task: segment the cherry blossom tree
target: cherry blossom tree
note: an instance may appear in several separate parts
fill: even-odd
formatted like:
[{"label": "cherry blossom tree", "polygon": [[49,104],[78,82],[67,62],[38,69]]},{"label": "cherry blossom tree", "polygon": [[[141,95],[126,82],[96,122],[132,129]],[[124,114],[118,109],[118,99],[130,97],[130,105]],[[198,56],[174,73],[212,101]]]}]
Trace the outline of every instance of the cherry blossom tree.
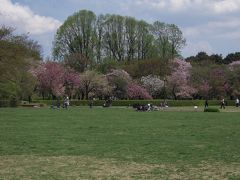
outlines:
[{"label": "cherry blossom tree", "polygon": [[85,97],[85,99],[89,99],[90,96],[104,96],[111,93],[111,89],[108,84],[107,77],[94,71],[86,71],[80,75],[81,80],[81,84],[80,89],[84,95]]},{"label": "cherry blossom tree", "polygon": [[191,64],[183,60],[178,59],[174,59],[171,63],[172,72],[170,76],[167,77],[167,87],[170,92],[174,98],[174,99],[181,98],[192,98],[192,96],[198,91],[193,87],[191,86],[190,81],[191,74],[190,73],[192,67]]},{"label": "cherry blossom tree", "polygon": [[68,68],[66,68],[64,74],[64,82],[65,92],[70,98],[71,99],[77,92],[81,84],[80,74],[72,69]]},{"label": "cherry blossom tree", "polygon": [[51,61],[44,63],[42,63],[36,68],[32,70],[33,75],[37,78],[38,82],[37,88],[42,94],[44,99],[44,95],[48,93],[54,96],[59,96],[63,95],[65,90],[64,83],[64,68],[61,64],[54,62],[49,62]]},{"label": "cherry blossom tree", "polygon": [[98,80],[97,85],[94,91],[93,96],[99,97],[101,99],[109,99],[112,95],[113,89],[112,85],[111,87],[107,79],[106,75],[100,75],[99,79]]},{"label": "cherry blossom tree", "polygon": [[200,83],[202,84],[199,84],[198,89],[199,94],[206,99],[209,99],[209,95],[212,88],[208,81],[206,80],[204,80]]},{"label": "cherry blossom tree", "polygon": [[193,87],[198,90],[197,97],[201,98],[208,99],[211,97],[212,87],[211,85],[209,76],[210,76],[211,67],[209,66],[207,67],[193,66],[191,70],[191,83]]},{"label": "cherry blossom tree", "polygon": [[159,78],[161,77],[153,75],[147,75],[149,76],[144,76],[141,78],[141,82],[144,88],[145,87],[148,91],[153,97],[157,97],[160,94],[164,87],[164,81]]},{"label": "cherry blossom tree", "polygon": [[224,97],[229,94],[230,96],[231,91],[231,87],[228,81],[228,78],[227,69],[221,66],[213,66],[212,68],[211,66],[210,74],[208,78],[211,86],[212,87],[211,91],[212,95],[212,97],[215,97],[219,99]]},{"label": "cherry blossom tree", "polygon": [[112,85],[113,89],[113,95],[118,98],[121,99],[127,98],[127,88],[129,83],[132,82],[132,78],[131,77],[127,72],[121,69],[115,69],[117,70],[113,70],[109,73],[106,76],[111,87]]},{"label": "cherry blossom tree", "polygon": [[201,98],[208,98],[210,99],[215,98],[220,99],[228,95],[231,95],[232,91],[231,83],[232,81],[229,76],[231,74],[229,68],[230,68],[232,67],[226,68],[226,65],[222,65],[210,64],[212,65],[204,66],[196,66],[192,68],[191,80],[192,84],[198,91],[198,96]]},{"label": "cherry blossom tree", "polygon": [[145,88],[135,83],[130,83],[127,88],[127,94],[129,99],[152,99],[151,95],[148,92]]}]

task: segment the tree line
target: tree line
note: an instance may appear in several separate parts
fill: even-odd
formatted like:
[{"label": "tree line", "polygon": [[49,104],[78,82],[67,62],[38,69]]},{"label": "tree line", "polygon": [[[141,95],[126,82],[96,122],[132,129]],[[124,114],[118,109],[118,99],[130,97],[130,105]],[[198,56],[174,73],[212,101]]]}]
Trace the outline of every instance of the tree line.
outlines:
[{"label": "tree line", "polygon": [[156,74],[150,73],[147,75],[142,74],[141,77],[133,78],[133,75],[123,69],[119,66],[112,69],[105,73],[104,74],[95,70],[88,70],[82,73],[77,72],[70,68],[65,66],[61,63],[48,61],[40,64],[37,68],[33,69],[33,74],[36,78],[38,83],[37,84],[36,89],[43,97],[52,99],[66,95],[73,99],[90,99],[94,98],[105,99],[112,97],[119,99],[200,99],[220,99],[224,98],[228,99],[232,99],[240,96],[240,80],[239,76],[240,68],[240,61],[235,61],[229,64],[208,64],[206,67],[195,63],[188,62],[183,59],[169,59],[169,73],[165,76],[161,76]]},{"label": "tree line", "polygon": [[131,17],[116,15],[111,15],[109,14],[96,16],[92,11],[80,10],[67,18],[67,19],[57,31],[54,43],[53,54],[55,59],[64,63],[77,71],[82,72],[89,68],[93,68],[96,64],[100,64],[107,60],[113,60],[119,62],[128,62],[134,60],[139,60],[155,58],[159,58],[166,61],[170,58],[180,56],[180,49],[184,46],[186,41],[181,31],[178,26],[158,21],[150,24],[142,20],[136,20],[135,18]]},{"label": "tree line", "polygon": [[4,26],[0,27],[0,99],[8,99],[15,98],[21,100],[31,100],[31,97],[35,98],[52,99],[62,96],[68,96],[74,99],[87,99],[95,97],[102,99],[112,96],[118,99],[149,99],[153,98],[186,99],[219,99],[223,97],[235,98],[240,96],[240,81],[239,77],[240,67],[240,52],[230,53],[226,57],[216,54],[209,55],[204,52],[199,52],[196,56],[192,56],[185,59],[181,58],[180,50],[185,44],[185,40],[180,29],[175,25],[168,24],[157,21],[151,24],[141,20],[136,20],[135,18],[116,15],[102,15],[96,16],[92,11],[82,10],[69,17],[57,31],[54,42],[53,54],[54,60],[43,60],[40,45],[26,35],[19,35],[14,32],[14,28]]},{"label": "tree line", "polygon": [[209,55],[205,52],[199,52],[197,55],[188,57],[185,60],[192,63],[205,65],[210,64],[229,64],[235,61],[239,61],[240,59],[240,52],[230,53],[224,57],[220,54],[215,54]]}]

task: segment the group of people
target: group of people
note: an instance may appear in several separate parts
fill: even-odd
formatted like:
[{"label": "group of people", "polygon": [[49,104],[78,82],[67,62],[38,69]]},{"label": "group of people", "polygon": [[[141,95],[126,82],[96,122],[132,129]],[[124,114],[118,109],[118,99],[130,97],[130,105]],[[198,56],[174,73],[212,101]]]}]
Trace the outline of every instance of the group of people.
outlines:
[{"label": "group of people", "polygon": [[[144,105],[136,104],[135,107],[133,106],[138,111],[147,111],[159,109],[159,107],[155,106],[154,106],[151,104]],[[70,104],[69,98],[67,95],[64,99],[62,108],[68,109],[68,108]],[[111,106],[112,102],[110,98],[108,101],[107,99],[103,105],[103,107],[107,107]],[[222,99],[220,104],[220,108],[223,109],[225,109],[226,103],[225,99]],[[53,108],[57,107],[56,108],[60,109],[61,105],[60,100],[58,97],[56,106],[52,105],[51,107]],[[168,105],[166,101],[160,103],[160,108],[167,107],[168,107]],[[236,107],[239,107],[240,103],[239,105],[240,102],[238,98],[237,97],[235,103]],[[89,102],[89,107],[92,108],[94,99]],[[208,108],[209,104],[208,105],[208,100],[205,100],[205,108]]]},{"label": "group of people", "polygon": [[153,105],[152,104],[148,104],[144,105],[137,104],[132,107],[135,108],[137,112],[138,111],[151,111],[153,109]]},{"label": "group of people", "polygon": [[168,107],[168,105],[166,101],[162,102],[161,102],[159,106],[155,106],[155,105],[149,103],[144,105],[136,104],[133,105],[133,108],[135,108],[137,112],[138,111],[156,111],[166,107]]},{"label": "group of people", "polygon": [[[70,105],[70,101],[68,96],[66,96],[63,101],[62,108],[68,109],[69,105]],[[57,101],[55,106],[54,104],[50,107],[54,109],[56,109],[54,108],[60,109],[61,105],[60,99],[58,96]]]},{"label": "group of people", "polygon": [[[225,109],[226,103],[226,102],[223,98],[221,102],[221,107],[219,108],[224,109]],[[240,99],[236,98],[235,103],[236,107],[239,107],[239,100]]]},{"label": "group of people", "polygon": [[[223,109],[225,109],[226,103],[225,99],[222,99],[220,104],[220,108]],[[236,107],[239,107],[239,102],[240,104],[238,97],[235,102]],[[205,100],[205,108],[208,108],[208,100]]]}]

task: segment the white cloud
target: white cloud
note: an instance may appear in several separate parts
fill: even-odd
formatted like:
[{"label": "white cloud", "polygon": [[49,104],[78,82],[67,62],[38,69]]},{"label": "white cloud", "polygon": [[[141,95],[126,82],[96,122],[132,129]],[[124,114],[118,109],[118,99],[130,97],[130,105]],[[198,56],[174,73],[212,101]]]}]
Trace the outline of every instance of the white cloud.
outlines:
[{"label": "white cloud", "polygon": [[29,7],[21,5],[17,3],[12,3],[11,0],[0,0],[0,24],[4,24],[6,25],[13,26],[25,32],[28,32],[32,34],[41,34],[54,31],[61,25],[61,22],[51,17],[41,16],[37,14],[34,13]]},{"label": "white cloud", "polygon": [[216,2],[213,5],[213,10],[217,13],[225,13],[238,11],[240,8],[240,1],[238,0],[224,0]]},{"label": "white cloud", "polygon": [[197,54],[197,52],[204,51],[208,53],[209,54],[216,53],[225,54],[225,55],[230,52],[237,51],[239,51],[239,46],[236,46],[236,42],[240,42],[240,23],[238,18],[229,16],[227,17],[223,17],[218,19],[218,20],[206,22],[200,25],[192,26],[187,27],[183,28],[183,32],[185,37],[186,37],[188,43],[186,47],[184,48],[183,53],[188,56],[190,55]]},{"label": "white cloud", "polygon": [[146,7],[157,10],[162,10],[160,9],[166,8],[167,2],[166,4],[165,0],[151,0],[153,1],[145,0],[136,0],[136,2],[131,2],[132,4],[136,4],[137,6]]},{"label": "white cloud", "polygon": [[209,42],[205,41],[201,41],[197,42],[193,42],[189,43],[188,44],[183,50],[184,54],[188,56],[192,55],[196,55],[197,53],[202,51],[207,53],[208,54],[212,54],[214,53],[214,49],[213,48],[210,44]]},{"label": "white cloud", "polygon": [[137,4],[139,6],[150,8],[154,10],[160,10],[176,12],[189,11],[190,9],[190,13],[196,13],[195,9],[196,11],[197,9],[199,13],[216,14],[230,13],[237,12],[240,8],[240,0],[138,0],[134,1],[129,1],[129,3]]},{"label": "white cloud", "polygon": [[173,11],[178,11],[187,9],[191,4],[191,0],[170,0],[169,5],[170,9]]},{"label": "white cloud", "polygon": [[240,25],[240,21],[237,19],[239,18],[227,17],[229,18],[224,18],[220,20],[216,21],[210,21],[205,23],[205,24],[189,27],[183,29],[184,35],[187,37],[191,38],[200,36],[204,38],[204,37],[208,36],[208,38],[220,38],[218,37],[225,38],[232,38],[230,39],[239,38],[240,36],[240,31],[239,33]]}]

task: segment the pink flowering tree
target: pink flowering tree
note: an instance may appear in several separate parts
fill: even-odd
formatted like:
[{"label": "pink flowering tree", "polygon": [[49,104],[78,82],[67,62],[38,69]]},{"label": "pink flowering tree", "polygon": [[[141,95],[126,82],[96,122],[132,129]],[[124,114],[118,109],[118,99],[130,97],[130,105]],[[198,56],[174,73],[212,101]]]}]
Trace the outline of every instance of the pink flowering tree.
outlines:
[{"label": "pink flowering tree", "polygon": [[207,66],[202,67],[198,66],[193,66],[191,70],[191,83],[193,87],[198,90],[197,96],[200,98],[209,99],[211,97],[212,87],[209,76],[210,76],[210,72],[211,70],[210,66],[205,67]]},{"label": "pink flowering tree", "polygon": [[71,99],[77,92],[81,84],[80,74],[72,69],[68,68],[66,68],[64,74],[64,82],[65,92],[70,98]]},{"label": "pink flowering tree", "polygon": [[192,73],[191,80],[193,85],[197,90],[198,88],[198,94],[200,97],[207,98],[217,98],[219,99],[231,94],[232,89],[231,87],[231,83],[229,82],[233,81],[229,79],[229,69],[222,65],[218,65],[214,64],[212,65],[204,66],[198,67],[200,66],[196,66],[192,68]]},{"label": "pink flowering tree", "polygon": [[192,96],[198,91],[191,85],[190,81],[191,73],[191,68],[192,68],[191,64],[183,60],[175,59],[172,62],[171,67],[172,71],[171,75],[167,77],[167,88],[169,92],[174,98],[174,99],[183,98],[192,98]]},{"label": "pink flowering tree", "polygon": [[130,83],[127,88],[127,94],[129,99],[152,99],[151,95],[148,92],[145,88],[135,83]]},{"label": "pink flowering tree", "polygon": [[212,86],[211,92],[212,90],[212,94],[213,98],[214,96],[219,99],[222,98],[227,95],[230,94],[231,91],[231,87],[228,81],[228,76],[227,71],[224,67],[220,66],[216,66],[211,68],[209,77],[208,77],[210,82],[211,88]]},{"label": "pink flowering tree", "polygon": [[33,75],[37,78],[38,84],[37,86],[38,90],[42,93],[43,99],[45,94],[49,94],[55,96],[59,96],[63,95],[65,90],[64,83],[64,68],[61,64],[54,62],[49,62],[51,61],[44,63],[41,64],[36,68],[32,70]]},{"label": "pink flowering tree", "polygon": [[203,97],[206,99],[209,99],[209,96],[212,88],[208,81],[206,80],[204,80],[199,84],[198,89],[198,93]]},{"label": "pink flowering tree", "polygon": [[69,68],[65,68],[62,64],[55,62],[47,61],[49,62],[42,63],[38,66],[32,70],[32,74],[37,78],[37,87],[38,91],[42,93],[43,99],[45,95],[61,96],[66,95],[67,95],[71,98],[74,94],[75,95],[81,83],[80,76],[77,72]]}]

